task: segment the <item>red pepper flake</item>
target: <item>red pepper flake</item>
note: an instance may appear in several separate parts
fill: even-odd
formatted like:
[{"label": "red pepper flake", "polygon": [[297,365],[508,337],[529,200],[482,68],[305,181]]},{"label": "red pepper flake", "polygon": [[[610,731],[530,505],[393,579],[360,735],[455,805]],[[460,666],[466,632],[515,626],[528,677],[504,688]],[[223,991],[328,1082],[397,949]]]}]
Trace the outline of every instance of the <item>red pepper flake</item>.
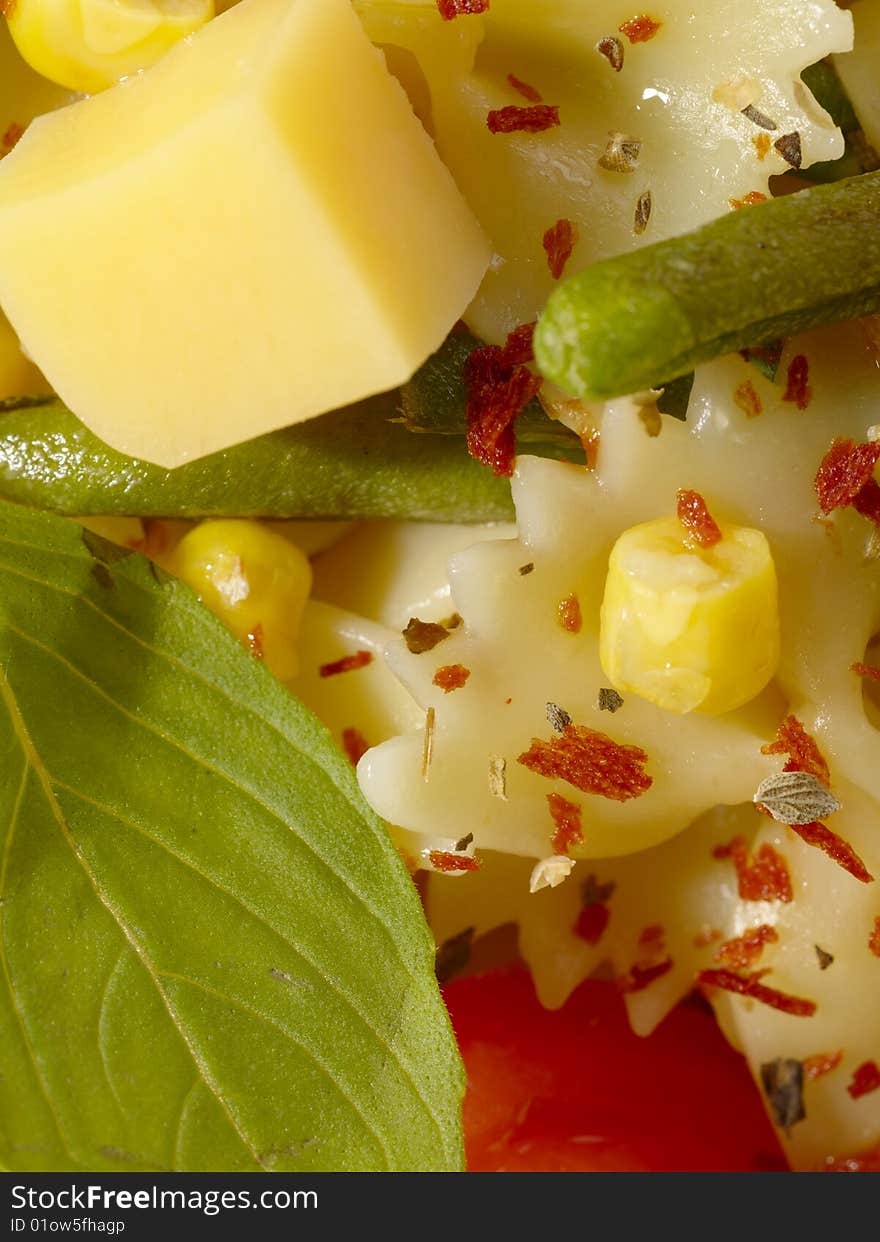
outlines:
[{"label": "red pepper flake", "polygon": [[734,392],[734,401],[738,408],[743,411],[748,418],[758,417],[763,411],[763,403],[752,382],[748,380],[739,385]]},{"label": "red pepper flake", "polygon": [[699,547],[709,549],[718,544],[722,538],[721,530],[712,517],[702,496],[696,491],[682,489],[677,492],[677,517],[685,530],[690,543]]},{"label": "red pepper flake", "polygon": [[543,245],[547,258],[549,269],[554,280],[559,280],[562,275],[579,237],[576,225],[569,219],[561,218],[543,234]]},{"label": "red pepper flake", "polygon": [[5,131],[0,139],[0,157],[7,154],[13,149],[24,134],[24,127],[16,122],[12,122]]},{"label": "red pepper flake", "polygon": [[816,1054],[807,1058],[802,1062],[805,1080],[813,1081],[830,1073],[840,1065],[843,1057],[843,1050],[837,1050],[836,1052]]},{"label": "red pepper flake", "polygon": [[785,392],[782,397],[783,401],[795,404],[799,410],[807,410],[812,398],[812,392],[808,384],[809,372],[809,366],[807,358],[802,355],[797,355],[789,365],[787,373],[787,384]]},{"label": "red pepper flake", "polygon": [[486,12],[489,8],[489,0],[437,0],[437,6],[443,21],[450,21],[461,15],[476,15]]},{"label": "red pepper flake", "polygon": [[428,856],[430,864],[436,872],[447,873],[474,872],[480,869],[481,863],[477,858],[445,851],[431,850]]},{"label": "red pepper flake", "polygon": [[809,824],[791,826],[791,830],[795,833],[807,844],[820,849],[853,877],[863,883],[871,883],[874,878],[853,848],[842,838],[822,823],[814,822]]},{"label": "red pepper flake", "polygon": [[493,470],[497,476],[512,476],[516,453],[514,420],[537,393],[541,385],[541,377],[533,375],[525,366],[512,364],[508,359],[521,357],[526,347],[526,329],[531,325],[513,330],[504,349],[494,346],[479,347],[470,353],[465,366],[467,389],[467,445],[470,455]]},{"label": "red pepper flake", "polygon": [[731,858],[737,873],[739,895],[741,899],[751,901],[777,901],[789,904],[793,899],[793,890],[787,864],[771,845],[763,844],[750,863],[745,839],[737,836],[727,845],[718,846],[713,851],[713,856],[717,859]]},{"label": "red pepper flake", "polygon": [[582,615],[578,597],[572,593],[560,602],[557,610],[559,623],[568,633],[577,634],[582,630]]},{"label": "red pepper flake", "polygon": [[728,200],[729,204],[734,210],[738,210],[759,204],[767,201],[767,196],[761,192],[755,191],[750,191],[741,198],[737,198],[733,197]]},{"label": "red pepper flake", "polygon": [[620,33],[624,34],[632,45],[649,41],[658,33],[663,23],[647,15],[639,15],[625,21],[618,28]]},{"label": "red pepper flake", "polygon": [[356,767],[362,757],[370,747],[363,735],[356,727],[345,728],[342,734],[342,741],[344,750],[352,765]]},{"label": "red pepper flake", "polygon": [[641,931],[638,941],[639,947],[644,948],[652,948],[662,950],[664,943],[665,935],[663,926],[660,924],[652,924],[647,926]]},{"label": "red pepper flake", "polygon": [[875,956],[880,957],[880,916],[875,918],[873,930],[868,941],[868,945],[871,951]]},{"label": "red pepper flake", "polygon": [[772,926],[765,924],[748,930],[740,937],[726,941],[718,950],[715,955],[716,960],[735,970],[745,970],[755,965],[762,953],[765,945],[778,942],[778,934]]},{"label": "red pepper flake", "polygon": [[443,690],[447,694],[463,687],[467,682],[471,674],[468,668],[460,664],[438,667],[433,679],[433,684]]},{"label": "red pepper flake", "polygon": [[530,102],[533,103],[539,103],[543,100],[539,91],[528,83],[522,80],[510,72],[507,76],[507,80],[510,86]]},{"label": "red pepper flake", "polygon": [[752,140],[755,147],[759,161],[763,161],[769,153],[771,146],[771,141],[768,134],[763,132],[755,136]]},{"label": "red pepper flake", "polygon": [[744,976],[727,969],[711,969],[701,971],[697,977],[697,982],[700,986],[713,987],[750,998],[792,1016],[808,1017],[813,1015],[817,1008],[816,1003],[810,1000],[792,996],[763,984],[759,981],[764,972]]},{"label": "red pepper flake", "polygon": [[487,126],[492,134],[518,132],[535,133],[542,132],[560,125],[559,107],[555,105],[535,104],[528,106],[509,105],[489,112],[487,118]]},{"label": "red pepper flake", "polygon": [[517,326],[511,331],[501,352],[501,366],[511,368],[535,361],[533,344],[536,321]]},{"label": "red pepper flake", "polygon": [[855,662],[850,667],[851,671],[866,679],[880,682],[880,668],[859,662]]},{"label": "red pepper flake", "polygon": [[648,967],[638,962],[632,966],[627,975],[618,981],[618,989],[625,994],[631,994],[643,991],[652,983],[670,972],[673,967],[673,961],[670,957]]},{"label": "red pepper flake", "polygon": [[858,444],[851,439],[837,438],[823,458],[815,479],[815,488],[821,509],[826,515],[836,510],[854,504],[866,488],[874,483],[873,474],[880,456],[880,442]]},{"label": "red pepper flake", "polygon": [[852,1081],[847,1088],[849,1095],[855,1100],[876,1090],[880,1085],[880,1070],[873,1060],[869,1060],[860,1065],[854,1072]]},{"label": "red pepper flake", "polygon": [[816,777],[826,788],[830,786],[830,775],[828,765],[815,740],[794,715],[787,715],[779,726],[775,740],[761,748],[761,754],[768,755],[787,754],[790,760],[785,764],[783,772],[806,772]]},{"label": "red pepper flake", "polygon": [[368,651],[361,650],[354,654],[342,658],[334,662],[321,665],[319,669],[319,675],[323,678],[361,669],[372,663],[374,655]]},{"label": "red pepper flake", "polygon": [[594,945],[598,944],[607,928],[610,917],[610,909],[605,903],[595,903],[582,909],[579,914],[573,928],[574,934],[589,944]]},{"label": "red pepper flake", "polygon": [[246,638],[246,644],[248,649],[255,658],[262,661],[264,657],[264,632],[262,624],[259,623],[255,625],[253,630],[247,633]]},{"label": "red pepper flake", "polygon": [[572,724],[567,726],[562,734],[553,737],[549,742],[533,738],[530,749],[518,757],[518,762],[536,774],[551,779],[561,779],[584,792],[601,796],[613,801],[624,802],[642,795],[651,787],[653,780],[643,771],[648,755],[639,747],[619,744],[600,732]]},{"label": "red pepper flake", "polygon": [[554,853],[560,855],[568,855],[571,846],[579,844],[583,841],[582,814],[580,806],[555,793],[550,793],[547,797],[551,816],[555,826],[555,831],[551,839]]}]

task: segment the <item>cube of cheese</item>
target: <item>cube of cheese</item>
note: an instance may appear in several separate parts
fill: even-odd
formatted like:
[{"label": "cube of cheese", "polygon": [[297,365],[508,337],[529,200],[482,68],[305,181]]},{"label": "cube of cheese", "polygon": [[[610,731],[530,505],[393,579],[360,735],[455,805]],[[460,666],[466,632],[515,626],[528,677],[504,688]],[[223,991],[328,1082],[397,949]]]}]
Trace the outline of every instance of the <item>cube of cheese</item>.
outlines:
[{"label": "cube of cheese", "polygon": [[102,439],[123,452],[170,467],[400,384],[437,347],[477,289],[490,257],[488,243],[378,51],[371,46],[347,0],[242,0],[141,75],[34,122],[0,169],[0,302],[28,351],[65,402]]}]

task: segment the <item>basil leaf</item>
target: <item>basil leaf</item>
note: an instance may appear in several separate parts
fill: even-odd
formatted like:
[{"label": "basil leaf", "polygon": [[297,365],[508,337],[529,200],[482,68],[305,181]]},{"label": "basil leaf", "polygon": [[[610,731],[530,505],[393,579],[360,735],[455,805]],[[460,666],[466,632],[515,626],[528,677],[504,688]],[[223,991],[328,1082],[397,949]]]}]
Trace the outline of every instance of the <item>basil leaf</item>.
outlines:
[{"label": "basil leaf", "polygon": [[238,644],[185,587],[134,554],[111,553],[71,522],[0,503],[0,1061],[0,1163],[25,1170],[450,1170],[460,1168],[462,1070],[434,977],[434,953],[416,893],[381,823],[363,802],[352,771],[320,724]]},{"label": "basil leaf", "polygon": [[259,516],[280,518],[353,519],[401,518],[441,522],[479,522],[512,519],[513,509],[509,483],[469,457],[462,437],[414,434],[399,423],[398,393],[391,393],[259,438],[170,470],[121,454],[102,443],[58,401],[23,398],[0,404],[0,497],[67,515],[131,515],[149,517]]}]

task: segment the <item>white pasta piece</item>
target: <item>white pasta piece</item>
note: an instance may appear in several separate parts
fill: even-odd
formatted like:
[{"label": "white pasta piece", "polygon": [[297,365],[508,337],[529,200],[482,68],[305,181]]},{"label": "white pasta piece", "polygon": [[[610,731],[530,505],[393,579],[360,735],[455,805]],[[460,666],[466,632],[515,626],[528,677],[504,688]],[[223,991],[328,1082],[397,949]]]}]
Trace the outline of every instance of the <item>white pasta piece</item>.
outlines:
[{"label": "white pasta piece", "polygon": [[[651,40],[632,44],[618,29],[634,12],[618,0],[493,0],[487,15],[442,22],[433,0],[357,0],[357,7],[373,40],[412,52],[430,88],[432,128],[439,151],[494,244],[497,256],[466,319],[477,335],[499,342],[515,325],[535,319],[554,285],[541,240],[558,219],[572,220],[580,235],[567,271],[577,271],[593,261],[683,232],[731,211],[731,200],[767,191],[768,178],[790,166],[773,144],[786,135],[799,135],[802,166],[843,155],[843,138],[800,80],[801,70],[832,52],[846,52],[852,47],[852,18],[828,0],[663,0],[648,10],[662,25]],[[507,79],[511,73],[539,92],[546,104],[560,107],[560,126],[538,133],[491,133],[486,125],[489,111],[529,104]],[[599,166],[612,130],[641,144],[632,172],[609,171]],[[618,38],[624,56],[619,73],[595,47],[605,37]]]},{"label": "white pasta piece", "polygon": [[[520,538],[484,543],[454,557],[450,567],[453,603],[465,622],[435,651],[413,656],[401,640],[388,647],[391,666],[422,707],[437,713],[431,779],[422,777],[422,733],[400,736],[371,752],[359,768],[362,788],[380,814],[417,832],[437,836],[449,823],[467,823],[479,847],[544,858],[553,829],[546,798],[553,791],[582,804],[585,841],[574,853],[594,857],[626,854],[660,843],[716,805],[749,802],[761,780],[782,766],[761,752],[787,711],[796,713],[847,779],[880,797],[880,781],[871,757],[877,736],[863,709],[860,680],[848,671],[880,624],[880,562],[864,559],[870,525],[851,510],[817,522],[814,473],[835,434],[863,439],[880,408],[875,360],[859,324],[805,337],[790,348],[807,357],[812,400],[807,412],[784,400],[785,385],[771,385],[739,357],[721,360],[699,371],[687,425],[666,419],[659,437],[648,436],[636,406],[627,400],[610,404],[604,417],[598,471],[530,458],[521,458],[514,484]],[[718,518],[761,528],[770,541],[780,580],[783,655],[777,677],[757,699],[727,716],[673,715],[631,694],[615,715],[599,710],[598,691],[605,683],[597,655],[599,606],[610,547],[624,528],[674,511],[676,490],[683,486],[701,491]],[[596,796],[582,797],[569,785],[537,775],[517,761],[534,738],[552,739],[547,702],[558,704],[578,723],[646,750],[652,788],[624,804]],[[507,759],[506,801],[492,796],[485,777],[490,755]],[[558,622],[558,604],[577,595],[584,623],[579,634],[568,633]],[[470,674],[464,687],[449,693],[433,683],[439,666],[462,665]],[[740,409],[746,383],[764,406],[757,418]]]},{"label": "white pasta piece", "polygon": [[852,12],[855,28],[854,48],[852,52],[834,57],[834,62],[869,142],[876,148],[880,148],[880,59],[880,3],[876,0],[859,0]]}]

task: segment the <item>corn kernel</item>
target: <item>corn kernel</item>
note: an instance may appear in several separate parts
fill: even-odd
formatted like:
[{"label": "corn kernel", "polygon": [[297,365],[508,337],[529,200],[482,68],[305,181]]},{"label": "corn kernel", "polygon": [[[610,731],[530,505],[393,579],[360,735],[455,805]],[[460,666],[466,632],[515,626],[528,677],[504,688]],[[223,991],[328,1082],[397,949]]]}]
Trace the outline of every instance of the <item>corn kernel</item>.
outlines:
[{"label": "corn kernel", "polygon": [[10,32],[24,60],[41,75],[72,90],[91,94],[102,90],[154,63],[174,44],[213,18],[214,0],[16,0],[9,8],[8,21]]},{"label": "corn kernel", "polygon": [[293,543],[257,522],[244,520],[207,521],[193,528],[181,539],[170,558],[169,569],[190,585],[205,603],[255,655],[263,659],[274,675],[284,682],[294,677],[298,670],[297,641],[302,614],[311,588],[312,573],[308,559]]},{"label": "corn kernel", "polygon": [[665,518],[631,528],[620,537],[612,550],[601,613],[600,658],[605,674],[619,691],[633,693],[671,712],[721,714],[749,702],[768,684],[778,665],[780,644],[776,572],[767,538],[758,530],[721,524],[722,540],[710,548],[694,548],[677,518]]}]

